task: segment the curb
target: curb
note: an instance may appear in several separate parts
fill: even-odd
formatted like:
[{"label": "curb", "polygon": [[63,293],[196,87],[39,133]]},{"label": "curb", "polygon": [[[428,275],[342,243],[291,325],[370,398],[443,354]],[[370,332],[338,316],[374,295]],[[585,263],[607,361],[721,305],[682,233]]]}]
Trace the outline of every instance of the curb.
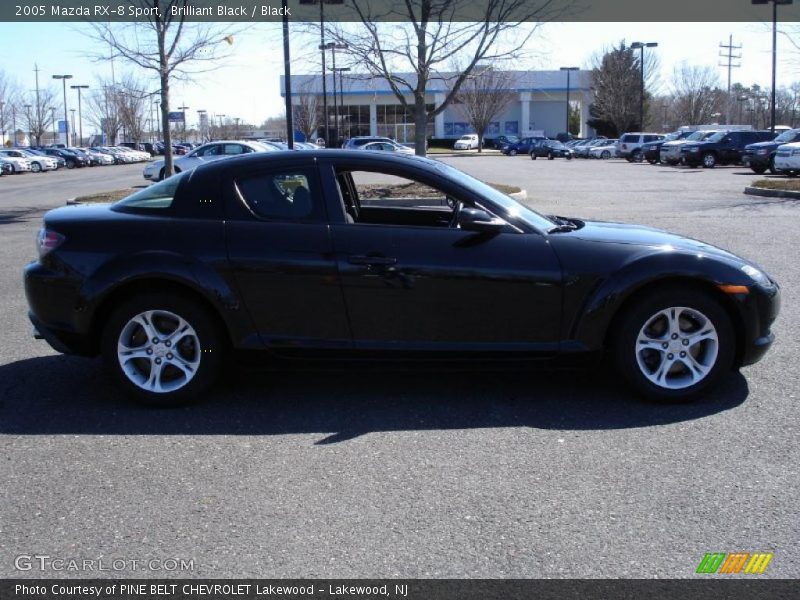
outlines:
[{"label": "curb", "polygon": [[75,205],[79,205],[83,203],[79,201],[78,202],[76,198],[71,198],[66,200],[66,205],[70,206]]},{"label": "curb", "polygon": [[507,195],[518,201],[523,201],[527,200],[528,196],[527,191],[523,189],[519,192],[514,192]]},{"label": "curb", "polygon": [[777,198],[800,199],[800,191],[778,190],[756,187],[749,186],[744,189],[744,194],[764,197]]}]

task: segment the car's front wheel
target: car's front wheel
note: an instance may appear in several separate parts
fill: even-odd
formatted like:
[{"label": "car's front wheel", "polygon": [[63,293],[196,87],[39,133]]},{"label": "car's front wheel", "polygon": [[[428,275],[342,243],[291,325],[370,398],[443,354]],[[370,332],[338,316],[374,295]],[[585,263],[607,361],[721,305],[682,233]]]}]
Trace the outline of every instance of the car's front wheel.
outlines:
[{"label": "car's front wheel", "polygon": [[37,173],[42,171],[42,167],[40,163],[36,162],[32,162],[31,165],[31,171]]},{"label": "car's front wheel", "polygon": [[176,294],[160,293],[149,293],[133,297],[112,312],[103,330],[102,349],[104,361],[118,383],[127,393],[139,401],[152,406],[165,407],[194,402],[216,379],[222,363],[222,336],[212,316],[194,301]]},{"label": "car's front wheel", "polygon": [[620,322],[613,349],[614,358],[619,372],[634,388],[645,396],[658,401],[675,402],[688,400],[711,388],[732,368],[735,354],[735,337],[730,318],[722,306],[709,295],[699,291],[674,289],[645,295],[627,311]]},{"label": "car's front wheel", "polygon": [[717,161],[716,155],[710,152],[703,155],[702,160],[702,164],[704,168],[715,168]]},{"label": "car's front wheel", "polygon": [[532,151],[530,154],[530,156],[531,160],[535,160],[537,159],[537,155]]},{"label": "car's front wheel", "polygon": [[516,156],[517,154],[517,150],[513,149],[512,149],[507,153],[511,156]]}]

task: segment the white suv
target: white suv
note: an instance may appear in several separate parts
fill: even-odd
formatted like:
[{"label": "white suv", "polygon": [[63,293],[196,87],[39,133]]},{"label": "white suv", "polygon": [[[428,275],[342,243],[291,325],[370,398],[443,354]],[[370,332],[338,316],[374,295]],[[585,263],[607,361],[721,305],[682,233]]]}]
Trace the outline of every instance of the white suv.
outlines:
[{"label": "white suv", "polygon": [[617,147],[619,156],[624,158],[630,162],[640,162],[643,158],[642,146],[647,143],[658,141],[664,139],[665,135],[652,133],[633,132],[627,133],[620,137]]}]

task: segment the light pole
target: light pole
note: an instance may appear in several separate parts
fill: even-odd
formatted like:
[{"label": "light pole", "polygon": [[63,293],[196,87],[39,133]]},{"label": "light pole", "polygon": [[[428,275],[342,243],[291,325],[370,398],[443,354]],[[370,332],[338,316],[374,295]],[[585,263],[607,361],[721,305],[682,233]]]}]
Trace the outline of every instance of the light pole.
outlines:
[{"label": "light pole", "polygon": [[196,111],[198,114],[198,120],[199,124],[198,128],[201,142],[206,141],[207,134],[206,129],[208,127],[207,112],[205,109],[199,109]]},{"label": "light pole", "polygon": [[88,85],[72,85],[70,89],[76,89],[78,92],[78,119],[79,135],[80,143],[83,144],[82,125],[82,118],[81,95],[81,90],[90,88]]},{"label": "light pole", "polygon": [[[337,125],[337,132],[340,132],[340,129],[343,129],[344,114],[343,93],[343,73],[351,71],[350,67],[341,67],[337,68],[333,67],[334,77],[334,82],[335,84],[336,73],[339,72],[339,106],[342,112],[341,119],[341,123]],[[342,138],[341,134],[339,137]]]},{"label": "light pole", "polygon": [[55,144],[57,140],[57,126],[55,113],[55,109],[56,108],[52,107],[50,109],[52,121],[53,121],[53,143]]},{"label": "light pole", "polygon": [[219,126],[220,132],[218,133],[222,134],[223,121],[222,121],[224,117],[228,116],[224,114],[217,114],[216,116],[218,117],[219,121]]},{"label": "light pole", "polygon": [[[333,73],[333,89],[334,111],[334,125],[338,124],[338,110],[336,96],[336,49],[343,50],[348,49],[348,45],[344,43],[338,43],[330,42],[319,47],[323,50],[330,49],[332,53],[332,66],[331,70]],[[326,139],[326,146],[330,146],[330,142]],[[337,138],[339,134],[338,127],[337,129]],[[326,121],[326,130],[328,125],[327,120]]]},{"label": "light pole", "polygon": [[68,110],[67,102],[66,85],[66,80],[71,78],[74,76],[67,74],[61,75],[53,75],[52,78],[58,80],[62,80],[63,88],[64,115],[65,131],[65,145],[69,145],[69,133]]},{"label": "light pole", "polygon": [[578,71],[580,67],[560,67],[560,71],[566,71],[567,77],[566,100],[566,129],[565,129],[568,139],[571,134],[570,129],[570,83],[571,85],[570,76],[572,71]]},{"label": "light pole", "polygon": [[789,5],[793,3],[793,0],[751,0],[752,5],[762,5],[772,2],[773,6],[772,15],[772,72],[771,107],[770,128],[772,133],[775,134],[776,116],[776,67],[777,45],[777,5]]},{"label": "light pole", "polygon": [[5,129],[5,115],[4,111],[5,103],[0,100],[0,132],[2,135],[2,140],[0,141],[0,145],[5,145],[6,132]]},{"label": "light pole", "polygon": [[182,111],[183,123],[183,138],[185,138],[181,141],[186,141],[186,111],[191,107],[185,106],[181,106],[177,108]]},{"label": "light pole", "polygon": [[640,49],[640,124],[640,128],[644,131],[644,96],[645,90],[644,67],[644,48],[657,47],[659,43],[653,42],[632,42],[631,49]]},{"label": "light pole", "polygon": [[31,128],[31,117],[30,110],[33,105],[27,104],[22,107],[26,109],[26,118],[28,122],[28,134],[29,138],[28,141],[28,145],[31,145],[31,139],[33,136],[33,132]]},{"label": "light pole", "polygon": [[72,145],[74,146],[76,145],[75,140],[75,117],[76,109],[70,109],[71,116],[72,136]]}]

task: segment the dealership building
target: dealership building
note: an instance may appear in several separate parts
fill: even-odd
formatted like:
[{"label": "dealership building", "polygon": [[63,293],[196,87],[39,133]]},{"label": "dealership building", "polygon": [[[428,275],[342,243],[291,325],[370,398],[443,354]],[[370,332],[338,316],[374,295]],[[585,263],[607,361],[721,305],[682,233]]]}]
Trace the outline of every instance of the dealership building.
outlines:
[{"label": "dealership building", "polygon": [[[334,109],[334,81],[330,73],[326,79],[329,119],[332,134],[347,138],[363,135],[375,135],[391,137],[400,142],[412,142],[414,137],[414,120],[403,107],[384,78],[349,72],[336,75],[336,98],[338,121]],[[506,109],[493,120],[487,132],[488,137],[500,135],[545,135],[551,138],[566,130],[568,71],[507,71],[510,92],[515,98]],[[428,124],[427,137],[456,138],[473,131],[458,104],[451,104]],[[581,138],[595,133],[586,124],[591,96],[591,71],[569,71],[569,101],[572,106],[580,109]],[[318,112],[322,110],[322,79],[320,75],[292,75],[292,104],[308,104],[308,95],[315,96]],[[431,80],[426,95],[426,101],[430,109],[444,102],[447,91],[447,80],[455,74],[446,74],[440,78]],[[397,75],[414,85],[414,76],[406,73]],[[281,77],[281,95],[285,97],[284,77]],[[407,98],[410,103],[414,100],[409,92]]]}]

